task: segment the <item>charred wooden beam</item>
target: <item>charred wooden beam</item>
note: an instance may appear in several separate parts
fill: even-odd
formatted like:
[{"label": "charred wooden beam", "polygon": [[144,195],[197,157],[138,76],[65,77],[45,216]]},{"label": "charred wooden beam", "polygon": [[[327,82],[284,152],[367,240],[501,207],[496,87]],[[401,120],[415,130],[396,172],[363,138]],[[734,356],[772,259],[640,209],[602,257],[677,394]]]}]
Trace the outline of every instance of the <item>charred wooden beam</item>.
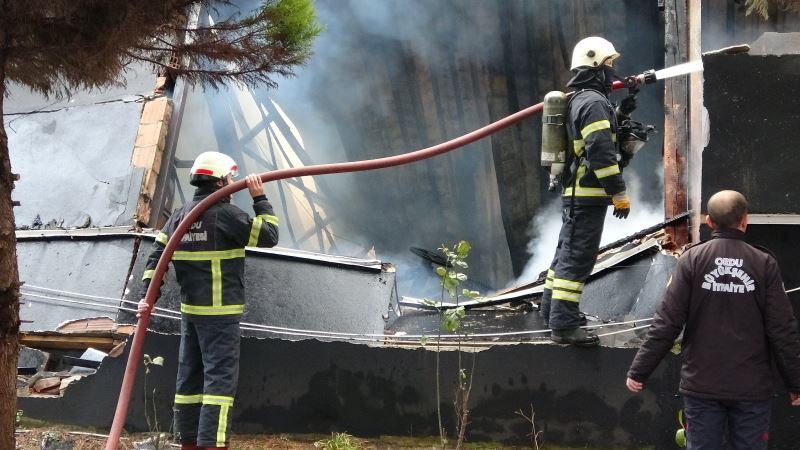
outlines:
[{"label": "charred wooden beam", "polygon": [[[687,185],[687,158],[689,146],[689,83],[686,77],[674,77],[665,81],[665,95],[664,99],[665,113],[663,158],[664,164],[665,217],[674,217],[686,212],[688,208]],[[689,55],[688,0],[666,0],[665,5],[665,67],[669,67],[688,61]],[[667,232],[679,248],[689,242],[688,224],[682,221],[666,227]]]}]

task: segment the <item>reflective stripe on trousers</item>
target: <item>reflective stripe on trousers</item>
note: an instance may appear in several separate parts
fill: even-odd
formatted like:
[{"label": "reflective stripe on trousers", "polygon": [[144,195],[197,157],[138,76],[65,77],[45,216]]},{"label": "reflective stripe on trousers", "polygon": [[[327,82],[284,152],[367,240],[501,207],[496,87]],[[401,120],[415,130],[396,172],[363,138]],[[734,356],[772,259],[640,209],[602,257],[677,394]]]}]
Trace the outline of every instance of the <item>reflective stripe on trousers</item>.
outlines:
[{"label": "reflective stripe on trousers", "polygon": [[237,321],[215,322],[197,322],[182,320],[175,402],[175,431],[181,443],[196,443],[201,447],[222,447],[228,445],[231,423],[231,416],[238,379],[240,340],[239,325]]},{"label": "reflective stripe on trousers", "polygon": [[564,209],[558,244],[545,285],[545,289],[540,308],[542,316],[552,329],[567,329],[579,326],[579,305],[585,281],[589,277],[596,261],[606,213],[607,206],[574,205],[572,218],[568,207]]}]

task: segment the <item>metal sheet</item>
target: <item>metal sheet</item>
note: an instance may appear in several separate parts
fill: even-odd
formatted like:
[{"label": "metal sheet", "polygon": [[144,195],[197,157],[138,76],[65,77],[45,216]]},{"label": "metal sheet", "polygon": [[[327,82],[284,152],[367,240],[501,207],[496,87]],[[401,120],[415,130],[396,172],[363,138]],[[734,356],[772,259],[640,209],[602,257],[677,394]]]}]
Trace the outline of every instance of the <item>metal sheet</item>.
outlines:
[{"label": "metal sheet", "polygon": [[581,311],[596,316],[605,321],[609,320],[618,321],[623,319],[631,310],[639,294],[640,290],[644,289],[645,281],[652,259],[652,253],[638,256],[628,260],[623,264],[616,265],[599,276],[590,280],[586,285],[581,300]]},{"label": "metal sheet", "polygon": [[9,87],[9,96],[4,105],[6,114],[28,113],[42,111],[51,111],[68,107],[82,106],[117,100],[123,98],[128,98],[139,95],[151,94],[155,85],[156,77],[149,64],[134,62],[127,66],[121,77],[123,84],[95,90],[74,92],[71,96],[61,99],[53,98],[47,98],[37,93],[33,93],[27,88],[11,83]]},{"label": "metal sheet", "polygon": [[136,202],[142,181],[142,171],[131,167],[131,155],[139,124],[141,103],[114,103],[76,107],[49,113],[40,113],[21,116],[8,116],[4,118],[9,138],[10,155],[14,171],[22,176],[14,191],[14,199],[22,203],[14,210],[17,227],[30,226],[38,214],[45,224],[55,218],[63,227],[100,226],[130,224],[135,211]]},{"label": "metal sheet", "polygon": [[[120,237],[84,238],[80,240],[22,240],[17,243],[17,250],[20,278],[23,282],[20,315],[21,319],[32,322],[22,324],[22,330],[52,330],[65,320],[103,316],[115,318],[119,301],[53,292],[42,288],[113,298],[121,298],[134,249],[133,237]],[[106,307],[67,302],[62,299],[84,303],[96,303]],[[63,300],[42,298],[47,297],[57,297]]]},{"label": "metal sheet", "polygon": [[650,267],[640,291],[630,311],[630,319],[641,319],[650,318],[654,316],[655,311],[661,300],[669,279],[675,266],[677,265],[677,259],[673,256],[657,253],[652,260]]},{"label": "metal sheet", "polygon": [[[245,270],[245,279],[247,306],[243,321],[253,323],[306,330],[357,333],[382,334],[391,299],[395,292],[395,274],[393,270],[383,270],[372,261],[349,258],[338,259],[328,255],[318,258],[309,253],[280,249],[275,252],[248,249]],[[137,257],[128,299],[137,300],[144,294],[140,280],[151,248],[152,239],[144,239]],[[174,271],[170,269],[158,306],[179,311],[179,289],[174,277]],[[179,332],[179,322],[154,316],[150,329],[166,332]],[[264,331],[244,330],[244,335],[265,336]],[[131,314],[122,313],[120,321],[133,321]],[[303,336],[284,334],[288,338],[298,339]]]}]

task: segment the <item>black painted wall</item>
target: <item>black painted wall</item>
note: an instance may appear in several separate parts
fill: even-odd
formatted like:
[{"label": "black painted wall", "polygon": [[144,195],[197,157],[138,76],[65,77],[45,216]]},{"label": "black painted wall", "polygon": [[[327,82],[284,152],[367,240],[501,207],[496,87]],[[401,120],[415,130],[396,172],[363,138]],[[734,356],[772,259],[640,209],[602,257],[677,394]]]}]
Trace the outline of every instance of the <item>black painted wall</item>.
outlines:
[{"label": "black painted wall", "polygon": [[[603,347],[591,350],[544,344],[521,344],[494,347],[476,354],[474,383],[471,398],[472,421],[467,435],[471,441],[490,440],[527,444],[529,427],[514,411],[535,409],[538,428],[544,431],[542,438],[546,443],[622,448],[649,446],[671,450],[680,400],[676,395],[679,358],[669,355],[650,380],[643,395],[633,396],[624,387],[624,376],[637,349]],[[234,431],[241,433],[273,433],[346,431],[359,436],[396,435],[434,435],[436,427],[435,406],[435,352],[430,350],[381,348],[346,343],[243,338],[239,389],[234,406]],[[111,422],[128,352],[121,357],[106,359],[97,374],[70,385],[62,398],[19,398],[19,407],[29,417],[56,422],[108,428]],[[144,352],[165,357],[166,365],[152,369],[147,386],[156,387],[160,428],[169,429],[179,336],[149,333]],[[790,407],[784,390],[779,389],[773,412],[771,435],[773,448],[793,448],[800,439],[800,410]],[[456,352],[441,352],[442,406],[446,429],[454,431],[451,394],[456,372]],[[143,370],[140,366],[125,429],[129,431],[146,431],[142,392]],[[464,354],[465,363],[472,365],[472,354]]]},{"label": "black painted wall", "polygon": [[[624,375],[636,349],[599,348],[593,351],[545,344],[521,344],[496,347],[477,353],[471,403],[472,416],[468,434],[470,441],[491,440],[529,444],[529,425],[514,412],[520,409],[529,413],[532,404],[546,443],[610,446],[617,448],[651,446],[670,448],[679,402],[675,395],[678,373],[675,358],[669,358],[653,376],[644,395],[632,396],[624,386]],[[433,350],[380,348],[345,343],[243,338],[239,388],[233,414],[235,433],[273,433],[346,431],[360,436],[395,435],[436,435],[435,354]],[[106,360],[97,374],[70,385],[62,398],[20,398],[19,404],[26,417],[103,428],[110,426],[127,355]],[[143,352],[166,357],[166,366],[153,368],[147,384],[157,389],[158,415],[162,430],[170,425],[179,336],[149,333]],[[442,408],[446,429],[453,431],[452,393],[457,371],[456,352],[441,352]],[[140,366],[125,429],[129,431],[147,430],[143,408],[143,370]],[[472,354],[463,354],[465,364],[472,365]]]},{"label": "black painted wall", "polygon": [[710,118],[710,140],[703,153],[702,187],[703,210],[709,197],[721,189],[732,189],[742,192],[748,199],[751,213],[777,213],[800,214],[800,190],[796,182],[798,165],[796,145],[800,140],[800,108],[795,93],[800,83],[800,55],[766,56],[742,54],[738,55],[709,55],[704,57],[704,102]]}]

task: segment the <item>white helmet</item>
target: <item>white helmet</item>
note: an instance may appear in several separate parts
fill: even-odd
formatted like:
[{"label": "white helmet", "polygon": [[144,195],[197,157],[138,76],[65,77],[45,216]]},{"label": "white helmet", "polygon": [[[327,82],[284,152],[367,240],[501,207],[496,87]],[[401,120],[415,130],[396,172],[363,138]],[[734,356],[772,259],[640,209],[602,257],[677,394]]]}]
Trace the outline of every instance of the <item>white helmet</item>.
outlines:
[{"label": "white helmet", "polygon": [[199,182],[207,180],[224,179],[228,175],[237,176],[237,166],[234,160],[230,156],[217,152],[202,152],[195,160],[190,170],[190,183],[194,185]]},{"label": "white helmet", "polygon": [[575,45],[573,52],[572,61],[570,70],[575,70],[581,67],[599,67],[608,60],[613,60],[620,56],[611,42],[601,37],[593,36],[582,39]]}]

